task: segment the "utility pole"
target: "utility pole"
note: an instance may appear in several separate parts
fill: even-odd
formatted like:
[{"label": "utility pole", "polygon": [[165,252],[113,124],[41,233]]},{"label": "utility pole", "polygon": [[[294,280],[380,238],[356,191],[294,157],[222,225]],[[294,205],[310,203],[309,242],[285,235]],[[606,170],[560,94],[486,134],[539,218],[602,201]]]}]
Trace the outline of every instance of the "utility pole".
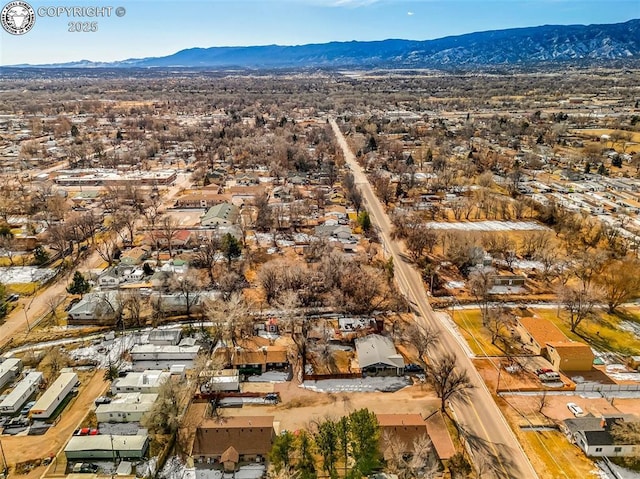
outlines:
[{"label": "utility pole", "polygon": [[0,440],[0,452],[2,457],[3,463],[3,467],[2,472],[3,470],[3,476],[5,479],[8,475],[8,467],[5,454],[2,446],[2,442]]}]

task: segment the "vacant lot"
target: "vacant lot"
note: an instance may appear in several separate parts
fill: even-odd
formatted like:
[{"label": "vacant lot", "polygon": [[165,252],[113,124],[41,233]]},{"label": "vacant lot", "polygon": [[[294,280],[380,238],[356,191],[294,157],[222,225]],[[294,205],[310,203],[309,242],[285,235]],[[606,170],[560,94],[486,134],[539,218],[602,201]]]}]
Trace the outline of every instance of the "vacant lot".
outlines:
[{"label": "vacant lot", "polygon": [[[428,415],[439,407],[439,401],[426,385],[410,386],[393,393],[374,392],[370,393],[347,393],[334,394],[313,392],[299,387],[294,382],[276,383],[274,390],[280,393],[282,401],[279,405],[246,405],[238,409],[222,409],[222,416],[233,416],[273,415],[280,428],[292,431],[310,426],[314,421],[329,417],[335,418],[340,417],[358,409],[367,408],[377,413],[398,414],[418,413],[424,416]],[[189,413],[189,418],[199,418],[204,414],[206,403],[192,404]]]}]

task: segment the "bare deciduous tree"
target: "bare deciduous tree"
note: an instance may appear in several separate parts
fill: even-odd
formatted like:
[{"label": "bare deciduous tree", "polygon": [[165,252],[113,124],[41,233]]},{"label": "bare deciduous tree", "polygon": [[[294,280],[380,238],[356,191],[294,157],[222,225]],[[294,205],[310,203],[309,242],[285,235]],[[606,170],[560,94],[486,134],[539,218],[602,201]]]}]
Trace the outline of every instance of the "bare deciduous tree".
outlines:
[{"label": "bare deciduous tree", "polygon": [[426,376],[428,380],[433,386],[437,396],[441,401],[441,409],[444,413],[446,409],[447,402],[451,399],[461,396],[464,392],[474,388],[474,386],[466,371],[459,368],[456,364],[456,359],[454,355],[450,353],[445,353],[440,357],[434,360],[426,370]]}]

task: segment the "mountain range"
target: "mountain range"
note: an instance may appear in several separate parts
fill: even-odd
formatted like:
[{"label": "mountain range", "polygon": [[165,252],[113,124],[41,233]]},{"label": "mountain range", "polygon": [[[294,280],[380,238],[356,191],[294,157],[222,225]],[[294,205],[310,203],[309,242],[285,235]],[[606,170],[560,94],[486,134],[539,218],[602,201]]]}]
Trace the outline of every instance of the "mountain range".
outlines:
[{"label": "mountain range", "polygon": [[194,48],[182,50],[168,56],[125,60],[113,62],[94,62],[86,60],[62,64],[34,65],[39,67],[94,68],[150,68],[154,67],[185,68],[439,68],[509,65],[523,65],[547,62],[594,62],[608,60],[640,58],[640,18],[621,23],[592,25],[554,25],[480,32],[423,41],[392,39],[377,41],[336,42],[290,46],[269,45],[261,46]]}]

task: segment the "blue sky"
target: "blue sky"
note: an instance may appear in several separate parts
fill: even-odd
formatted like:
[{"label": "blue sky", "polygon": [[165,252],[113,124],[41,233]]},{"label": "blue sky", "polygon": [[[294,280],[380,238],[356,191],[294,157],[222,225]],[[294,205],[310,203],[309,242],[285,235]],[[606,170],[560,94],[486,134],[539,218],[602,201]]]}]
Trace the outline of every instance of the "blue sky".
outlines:
[{"label": "blue sky", "polygon": [[[122,17],[95,18],[37,17],[35,27],[25,35],[13,36],[0,29],[0,65],[50,63],[80,60],[108,61],[170,54],[185,48],[210,46],[323,43],[328,41],[377,40],[396,38],[423,40],[479,31],[550,24],[573,24],[616,23],[640,17],[640,0],[335,0],[234,0],[185,1],[154,0],[42,1],[29,0],[36,12],[39,7],[77,6],[124,7],[127,13]],[[76,33],[67,32],[71,21],[97,21],[98,32]],[[0,0],[1,7],[9,0]]]}]

